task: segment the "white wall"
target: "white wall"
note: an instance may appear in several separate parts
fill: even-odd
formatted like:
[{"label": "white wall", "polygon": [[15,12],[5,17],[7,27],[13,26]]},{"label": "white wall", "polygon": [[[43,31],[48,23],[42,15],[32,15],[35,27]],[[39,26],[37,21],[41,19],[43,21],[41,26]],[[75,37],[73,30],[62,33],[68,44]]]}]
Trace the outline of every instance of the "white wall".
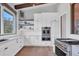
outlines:
[{"label": "white wall", "polygon": [[[61,16],[66,15],[65,18],[62,19],[63,20],[63,28],[62,29],[63,30],[63,33],[62,34],[63,34],[63,37],[66,37],[69,36],[68,34],[70,34],[70,14],[69,13],[70,13],[70,9],[69,9],[70,8],[70,5],[68,3],[62,3],[62,4],[61,3],[59,8],[59,12],[58,13],[59,13],[59,20],[61,20]],[[67,29],[65,30],[65,29]],[[64,34],[63,34],[64,33]]]},{"label": "white wall", "polygon": [[79,41],[79,35],[75,34],[71,34],[71,22],[70,9],[70,4],[66,3],[68,4],[61,4],[60,8],[59,9],[59,16],[63,16],[61,15],[66,14],[66,38],[78,39]]}]

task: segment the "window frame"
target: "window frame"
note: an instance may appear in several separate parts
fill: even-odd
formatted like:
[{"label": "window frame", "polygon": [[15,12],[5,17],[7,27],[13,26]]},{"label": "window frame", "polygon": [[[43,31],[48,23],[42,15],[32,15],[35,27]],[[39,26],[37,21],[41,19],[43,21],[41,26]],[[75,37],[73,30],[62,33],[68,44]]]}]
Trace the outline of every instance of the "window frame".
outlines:
[{"label": "window frame", "polygon": [[[11,10],[4,6],[2,6],[1,10],[2,8],[1,13],[2,11],[1,16],[1,35],[11,35],[16,34],[16,30],[17,32],[16,28],[16,22],[17,24],[16,19],[16,14],[11,11]],[[3,13],[5,10],[10,13],[13,17],[13,23],[15,26],[13,29],[13,32],[11,33],[4,33],[4,22],[3,17]]]},{"label": "window frame", "polygon": [[1,5],[0,7],[0,35],[1,33]]}]

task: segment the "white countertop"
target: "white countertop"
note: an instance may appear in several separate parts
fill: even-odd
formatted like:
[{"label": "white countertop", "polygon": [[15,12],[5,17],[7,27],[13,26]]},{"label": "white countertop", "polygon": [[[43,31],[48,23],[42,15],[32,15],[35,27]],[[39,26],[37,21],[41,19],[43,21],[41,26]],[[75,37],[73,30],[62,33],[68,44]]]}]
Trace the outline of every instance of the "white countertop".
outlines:
[{"label": "white countertop", "polygon": [[14,39],[7,39],[6,41],[0,42],[0,46],[9,42],[13,40],[16,40]]}]

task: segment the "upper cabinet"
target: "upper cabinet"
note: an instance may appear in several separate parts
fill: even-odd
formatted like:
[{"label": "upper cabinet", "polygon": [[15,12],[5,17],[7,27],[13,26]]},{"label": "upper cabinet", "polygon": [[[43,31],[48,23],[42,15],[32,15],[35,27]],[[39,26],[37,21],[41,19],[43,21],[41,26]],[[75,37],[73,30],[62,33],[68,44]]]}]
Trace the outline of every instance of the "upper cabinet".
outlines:
[{"label": "upper cabinet", "polygon": [[34,19],[27,19],[27,17],[25,17],[25,15],[24,11],[21,10],[17,13],[19,13],[19,29],[26,29],[28,31],[33,31],[34,29]]},{"label": "upper cabinet", "polygon": [[71,4],[71,33],[74,34],[79,34],[79,3],[75,3]]}]

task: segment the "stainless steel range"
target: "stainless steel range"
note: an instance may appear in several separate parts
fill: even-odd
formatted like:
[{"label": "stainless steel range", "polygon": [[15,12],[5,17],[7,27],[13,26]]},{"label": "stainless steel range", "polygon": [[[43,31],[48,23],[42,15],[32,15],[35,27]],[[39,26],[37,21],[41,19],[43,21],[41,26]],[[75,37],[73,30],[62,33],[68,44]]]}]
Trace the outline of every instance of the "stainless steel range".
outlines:
[{"label": "stainless steel range", "polygon": [[79,40],[76,40],[68,38],[59,38],[55,40],[55,51],[56,55],[61,56],[79,56]]}]

